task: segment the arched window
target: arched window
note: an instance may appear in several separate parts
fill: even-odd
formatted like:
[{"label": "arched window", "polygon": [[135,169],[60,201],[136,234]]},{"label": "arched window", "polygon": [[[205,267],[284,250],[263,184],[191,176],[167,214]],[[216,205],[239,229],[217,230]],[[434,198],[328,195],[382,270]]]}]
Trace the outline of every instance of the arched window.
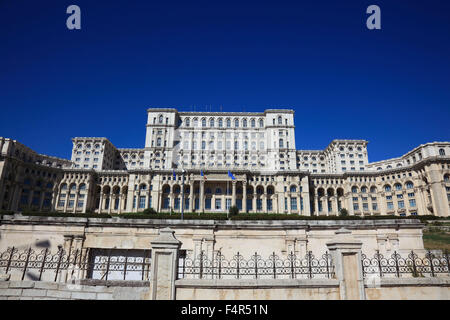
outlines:
[{"label": "arched window", "polygon": [[229,119],[227,119],[226,122],[228,128],[232,127],[231,126],[231,120]]},{"label": "arched window", "polygon": [[202,127],[206,127],[206,120],[204,117],[202,120]]},{"label": "arched window", "polygon": [[358,191],[357,187],[355,186],[353,186],[351,190],[352,190],[352,193],[357,193]]},{"label": "arched window", "polygon": [[444,174],[444,180],[445,182],[449,182],[450,181],[450,177],[447,173],[445,176]]},{"label": "arched window", "polygon": [[264,127],[264,123],[262,119],[260,119],[259,122],[259,127],[262,128]]},{"label": "arched window", "polygon": [[278,118],[278,124],[281,125],[282,123],[282,118],[280,115]]},{"label": "arched window", "polygon": [[390,192],[391,190],[391,186],[389,185],[385,185],[384,190],[385,188],[385,192]]},{"label": "arched window", "polygon": [[160,115],[159,118],[159,122],[160,124],[163,123],[163,115]]},{"label": "arched window", "polygon": [[215,123],[214,119],[210,119],[210,127],[214,127]]},{"label": "arched window", "polygon": [[139,190],[146,190],[147,188],[146,184],[142,184],[139,186]]},{"label": "arched window", "polygon": [[279,139],[279,148],[284,148],[284,146],[283,139]]},{"label": "arched window", "polygon": [[220,128],[223,127],[223,120],[220,118],[219,117],[218,124]]},{"label": "arched window", "polygon": [[83,182],[81,185],[80,183],[79,189],[80,191],[85,190],[86,190],[86,186]]},{"label": "arched window", "polygon": [[408,189],[412,189],[414,186],[412,182],[410,181],[409,180],[406,184],[406,188]]},{"label": "arched window", "polygon": [[290,188],[290,192],[297,192],[297,189],[295,185],[292,185]]},{"label": "arched window", "polygon": [[445,150],[443,149],[439,149],[439,155],[441,156],[445,156]]},{"label": "arched window", "polygon": [[198,119],[196,118],[194,118],[193,122],[193,126],[196,127],[198,126]]},{"label": "arched window", "polygon": [[235,119],[235,121],[234,125],[236,128],[239,127],[239,120],[237,119]]},{"label": "arched window", "polygon": [[243,127],[246,128],[247,126],[247,121],[245,118],[243,121]]},{"label": "arched window", "polygon": [[367,186],[366,188],[365,186],[361,188],[361,192],[363,193],[367,193]]},{"label": "arched window", "polygon": [[191,119],[187,118],[185,124],[186,122],[186,126],[189,127],[190,125],[190,120]]},{"label": "arched window", "polygon": [[256,123],[255,119],[252,119],[251,122],[251,126],[253,129],[256,125]]},{"label": "arched window", "polygon": [[402,185],[398,183],[399,184],[395,184],[395,189],[398,190],[402,190]]}]

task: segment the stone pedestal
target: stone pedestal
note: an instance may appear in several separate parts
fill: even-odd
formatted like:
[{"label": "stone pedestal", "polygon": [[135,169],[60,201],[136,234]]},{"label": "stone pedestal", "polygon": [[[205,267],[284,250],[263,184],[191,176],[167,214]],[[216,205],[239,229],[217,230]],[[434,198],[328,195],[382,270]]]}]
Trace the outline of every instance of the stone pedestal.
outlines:
[{"label": "stone pedestal", "polygon": [[169,228],[165,228],[160,230],[158,238],[151,242],[152,254],[151,276],[150,283],[150,299],[155,300],[175,300],[175,281],[177,276],[178,260],[178,253],[181,243],[174,236],[175,231]]},{"label": "stone pedestal", "polygon": [[335,237],[326,243],[332,257],[335,268],[335,272],[336,276],[339,281],[340,293],[341,300],[365,300],[365,292],[361,261],[361,252],[362,242],[354,238],[349,230],[342,228],[335,232]]}]

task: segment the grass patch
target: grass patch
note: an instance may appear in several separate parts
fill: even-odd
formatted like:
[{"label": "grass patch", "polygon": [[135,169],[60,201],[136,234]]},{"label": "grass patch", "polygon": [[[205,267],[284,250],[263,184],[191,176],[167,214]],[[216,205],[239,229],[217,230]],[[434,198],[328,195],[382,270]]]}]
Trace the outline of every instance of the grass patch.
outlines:
[{"label": "grass patch", "polygon": [[440,230],[434,230],[432,231],[424,231],[423,236],[424,245],[425,249],[433,250],[437,249],[445,251],[445,250],[450,251],[450,232],[448,232]]}]

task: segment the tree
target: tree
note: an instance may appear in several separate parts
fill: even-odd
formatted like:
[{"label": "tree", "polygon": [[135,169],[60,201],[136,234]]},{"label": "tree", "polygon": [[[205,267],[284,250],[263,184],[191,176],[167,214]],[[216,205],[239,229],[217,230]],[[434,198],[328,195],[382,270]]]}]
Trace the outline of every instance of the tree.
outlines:
[{"label": "tree", "polygon": [[229,212],[230,216],[234,216],[238,214],[239,212],[239,210],[237,206],[235,204],[233,207],[232,205],[229,209]]},{"label": "tree", "polygon": [[157,212],[152,208],[148,208],[144,210],[143,213],[146,214],[157,214]]},{"label": "tree", "polygon": [[339,211],[339,215],[342,217],[348,216],[348,212],[347,209],[343,208]]}]

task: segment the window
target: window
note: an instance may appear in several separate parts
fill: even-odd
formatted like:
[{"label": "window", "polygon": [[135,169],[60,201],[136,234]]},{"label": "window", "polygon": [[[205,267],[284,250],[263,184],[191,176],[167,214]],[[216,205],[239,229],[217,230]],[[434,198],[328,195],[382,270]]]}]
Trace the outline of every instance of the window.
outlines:
[{"label": "window", "polygon": [[387,202],[387,209],[389,210],[393,210],[394,209],[393,204],[393,202]]},{"label": "window", "polygon": [[443,149],[439,149],[439,155],[441,156],[445,156],[445,150]]},{"label": "window", "polygon": [[410,199],[409,202],[409,206],[412,207],[416,207],[416,204],[415,199]]},{"label": "window", "polygon": [[291,210],[297,210],[297,199],[296,197],[292,197],[291,200]]},{"label": "window", "polygon": [[400,209],[404,208],[404,201],[402,200],[403,201],[398,201],[398,208]]},{"label": "window", "polygon": [[215,209],[217,210],[221,210],[221,199],[215,199]]},{"label": "window", "polygon": [[385,192],[390,192],[391,191],[391,187],[388,185],[386,185],[385,188]]}]

